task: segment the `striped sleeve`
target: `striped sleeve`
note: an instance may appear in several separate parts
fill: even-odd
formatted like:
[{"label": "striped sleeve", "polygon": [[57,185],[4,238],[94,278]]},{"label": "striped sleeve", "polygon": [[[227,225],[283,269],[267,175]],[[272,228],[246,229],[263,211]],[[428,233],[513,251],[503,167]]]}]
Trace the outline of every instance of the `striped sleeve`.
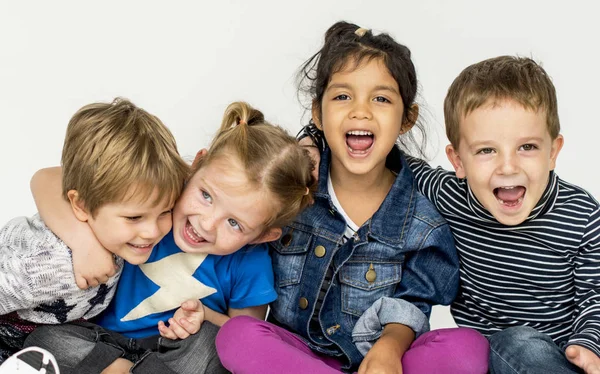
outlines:
[{"label": "striped sleeve", "polygon": [[441,167],[433,168],[425,161],[411,156],[406,156],[407,161],[414,175],[418,190],[434,204],[439,211],[440,208],[438,198],[440,191],[445,183],[454,176],[454,173],[446,170]]},{"label": "striped sleeve", "polygon": [[591,214],[585,230],[579,252],[575,260],[575,281],[576,293],[575,297],[576,309],[575,319],[573,327],[573,333],[568,341],[568,345],[579,345],[594,351],[600,358],[600,209],[596,203],[595,211]]}]

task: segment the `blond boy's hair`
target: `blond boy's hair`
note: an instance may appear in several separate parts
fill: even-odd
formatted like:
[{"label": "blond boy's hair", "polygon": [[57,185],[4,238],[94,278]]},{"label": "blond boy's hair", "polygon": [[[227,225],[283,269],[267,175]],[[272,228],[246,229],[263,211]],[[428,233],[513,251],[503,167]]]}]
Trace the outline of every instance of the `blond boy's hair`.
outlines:
[{"label": "blond boy's hair", "polygon": [[159,193],[154,203],[158,203],[168,199],[171,205],[178,197],[189,174],[189,166],[179,155],[174,137],[164,124],[156,117],[123,98],[117,98],[111,103],[95,103],[84,106],[74,114],[68,125],[62,153],[63,195],[66,199],[69,190],[76,190],[85,207],[93,216],[103,204],[124,201],[134,198],[139,201],[146,201],[156,189]]},{"label": "blond boy's hair", "polygon": [[462,119],[474,110],[484,105],[495,105],[504,100],[514,100],[525,108],[535,111],[543,110],[546,114],[547,127],[552,140],[560,134],[560,124],[558,114],[556,91],[551,79],[540,65],[530,58],[510,56],[500,56],[485,60],[470,66],[463,70],[450,86],[444,102],[444,111],[447,137],[455,148],[459,146],[460,132],[459,124]]}]

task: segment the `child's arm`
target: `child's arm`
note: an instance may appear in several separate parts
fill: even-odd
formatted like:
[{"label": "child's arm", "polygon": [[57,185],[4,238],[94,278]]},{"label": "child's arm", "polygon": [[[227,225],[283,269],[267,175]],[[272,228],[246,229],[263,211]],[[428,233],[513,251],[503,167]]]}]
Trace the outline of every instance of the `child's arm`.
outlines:
[{"label": "child's arm", "polygon": [[432,202],[439,209],[437,198],[440,196],[440,190],[445,187],[446,187],[450,180],[456,183],[456,178],[454,173],[446,170],[441,167],[433,168],[425,161],[421,159],[406,155],[406,159],[410,168],[413,172],[418,190]]},{"label": "child's arm", "polygon": [[566,351],[567,357],[571,362],[584,370],[586,374],[600,372],[600,264],[600,207],[596,207],[588,220],[586,230],[583,236],[578,254],[575,258],[574,280],[575,288],[575,299],[577,314],[573,326],[573,335],[569,338],[568,347]]},{"label": "child's arm", "polygon": [[205,306],[198,300],[186,300],[175,313],[173,317],[169,319],[169,327],[163,321],[159,321],[158,328],[161,336],[171,339],[184,339],[198,332],[203,322],[208,321],[220,327],[231,318],[242,315],[252,316],[258,319],[264,319],[266,315],[267,305],[252,307],[241,309],[229,309],[227,315],[217,312]]},{"label": "child's arm", "polygon": [[80,221],[75,217],[69,204],[63,197],[61,184],[62,172],[60,167],[55,167],[40,170],[33,175],[30,185],[31,190],[40,215],[44,222],[71,250],[73,254],[73,265],[76,282],[78,287],[83,289],[96,286],[100,283],[106,283],[109,277],[114,276],[117,270],[111,253],[102,247],[91,230],[88,224]]},{"label": "child's arm", "polygon": [[393,373],[402,374],[401,358],[408,349],[415,338],[415,334],[413,330],[405,325],[392,323],[386,325],[381,336],[369,351],[359,367],[358,374],[377,373]]},{"label": "child's arm", "polygon": [[[437,304],[448,305],[453,301],[458,291],[459,283],[459,268],[458,257],[453,242],[450,230],[446,222],[432,229],[425,237],[419,239],[424,243],[420,249],[412,252],[406,253],[402,271],[402,280],[397,286],[393,297],[383,297],[375,301],[360,317],[353,329],[352,336],[357,342],[355,347],[366,357],[373,348],[377,348],[370,360],[399,352],[403,353],[402,348],[406,343],[411,344],[413,339],[429,330],[429,318],[432,306]],[[389,325],[413,330],[413,335],[402,334],[402,338],[397,347],[389,344],[387,337],[380,345],[378,336],[390,328]],[[392,335],[400,334],[398,330],[393,330]]]}]

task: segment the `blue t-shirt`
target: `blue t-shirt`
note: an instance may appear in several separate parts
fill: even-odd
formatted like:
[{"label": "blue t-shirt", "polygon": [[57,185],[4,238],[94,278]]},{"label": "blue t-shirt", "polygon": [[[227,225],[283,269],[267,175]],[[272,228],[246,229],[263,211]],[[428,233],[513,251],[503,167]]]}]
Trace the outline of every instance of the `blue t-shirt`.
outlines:
[{"label": "blue t-shirt", "polygon": [[141,338],[159,334],[157,326],[159,321],[167,321],[184,300],[200,298],[204,305],[218,312],[226,314],[229,308],[238,309],[268,304],[277,298],[274,286],[272,265],[267,246],[263,244],[246,246],[232,254],[224,256],[184,253],[176,245],[171,231],[154,249],[149,259],[145,264],[137,265],[125,264],[113,301],[96,322],[105,328],[132,338]]}]

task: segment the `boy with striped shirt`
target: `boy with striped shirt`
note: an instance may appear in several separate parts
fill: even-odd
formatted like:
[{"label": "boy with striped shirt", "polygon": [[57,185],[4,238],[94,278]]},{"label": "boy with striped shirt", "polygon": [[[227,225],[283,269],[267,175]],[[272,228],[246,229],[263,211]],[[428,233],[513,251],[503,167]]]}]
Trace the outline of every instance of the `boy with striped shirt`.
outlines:
[{"label": "boy with striped shirt", "polygon": [[585,190],[561,180],[553,170],[563,143],[558,116],[555,88],[545,70],[529,58],[502,56],[483,61],[467,67],[453,82],[445,99],[444,108],[447,135],[451,143],[445,151],[456,172],[431,167],[421,160],[411,158],[409,162],[421,192],[429,198],[450,224],[461,260],[461,290],[451,309],[454,318],[459,326],[474,328],[489,338],[491,347],[490,368],[491,373],[600,373],[600,210],[598,202]]}]

